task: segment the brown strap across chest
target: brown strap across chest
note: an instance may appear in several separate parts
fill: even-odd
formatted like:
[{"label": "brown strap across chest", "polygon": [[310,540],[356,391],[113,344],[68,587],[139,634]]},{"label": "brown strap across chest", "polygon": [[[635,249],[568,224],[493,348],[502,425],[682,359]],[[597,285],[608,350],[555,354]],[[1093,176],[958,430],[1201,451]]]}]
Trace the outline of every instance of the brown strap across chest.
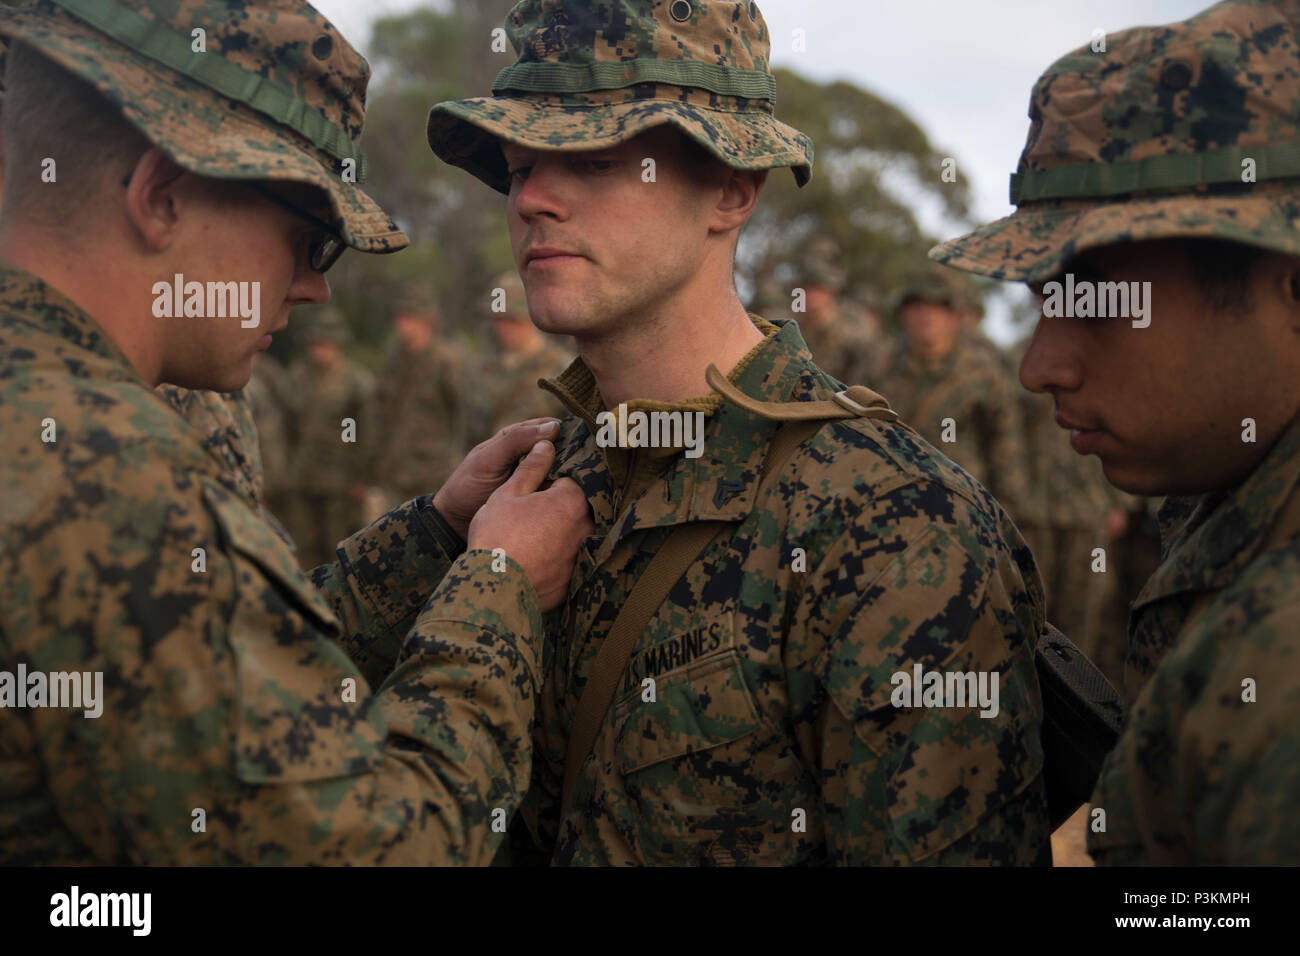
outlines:
[{"label": "brown strap across chest", "polygon": [[[591,751],[607,715],[620,678],[643,631],[676,582],[680,580],[714,539],[737,524],[733,522],[707,521],[678,525],[639,576],[599,649],[589,677],[580,698],[569,736],[564,773],[561,819],[568,817],[574,784]],[[897,422],[897,416],[882,397],[860,385],[843,391],[828,401],[775,403],[754,399],[733,386],[712,364],[706,372],[706,380],[730,402],[765,418],[785,422],[777,431],[765,457],[754,501],[756,506],[773,484],[782,466],[798,446],[818,432],[827,421],[863,417]]]}]

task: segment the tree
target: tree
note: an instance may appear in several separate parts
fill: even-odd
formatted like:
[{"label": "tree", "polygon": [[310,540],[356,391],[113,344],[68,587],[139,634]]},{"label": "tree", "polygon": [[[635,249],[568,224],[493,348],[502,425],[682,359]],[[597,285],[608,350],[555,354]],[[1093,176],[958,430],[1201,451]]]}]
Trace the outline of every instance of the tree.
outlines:
[{"label": "tree", "polygon": [[364,188],[393,216],[412,239],[412,247],[396,256],[347,256],[331,274],[339,305],[351,316],[368,318],[359,334],[370,339],[383,332],[396,290],[407,281],[428,281],[439,291],[446,329],[456,332],[478,324],[487,311],[489,279],[512,263],[505,226],[504,198],[478,184],[466,173],[442,163],[430,150],[425,133],[427,112],[435,102],[486,94],[500,69],[514,61],[514,52],[492,52],[492,30],[503,23],[511,0],[453,0],[443,9],[428,7],[375,20],[368,50],[373,70],[363,143],[371,170]]},{"label": "tree", "polygon": [[867,91],[845,81],[820,84],[786,68],[776,70],[777,118],[809,135],[816,144],[812,180],[800,190],[785,170],[770,172],[764,194],[743,236],[736,269],[745,283],[768,275],[787,285],[794,283],[803,245],[814,236],[830,236],[839,245],[850,285],[885,295],[926,259],[926,251],[939,240],[922,232],[913,211],[921,202],[939,207],[952,221],[970,223],[970,193],[964,178],[944,183],[942,176],[944,156],[933,147],[923,131],[906,113]]}]

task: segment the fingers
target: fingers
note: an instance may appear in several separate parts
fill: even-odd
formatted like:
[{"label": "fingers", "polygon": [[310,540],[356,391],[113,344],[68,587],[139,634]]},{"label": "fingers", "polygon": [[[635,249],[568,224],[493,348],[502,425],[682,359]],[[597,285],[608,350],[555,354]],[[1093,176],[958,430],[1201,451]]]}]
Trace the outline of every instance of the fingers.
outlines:
[{"label": "fingers", "polygon": [[590,519],[590,512],[586,498],[580,486],[572,478],[563,477],[556,480],[547,491],[548,495],[558,500],[555,506],[559,508],[567,508],[570,515],[575,519],[580,519],[585,526],[589,528],[594,527]]},{"label": "fingers", "polygon": [[545,480],[556,453],[554,445],[549,441],[541,440],[535,442],[532,448],[519,464],[509,479],[499,488],[497,493],[513,496],[522,496],[535,492]]},{"label": "fingers", "polygon": [[508,426],[479,446],[482,456],[481,466],[486,470],[505,473],[540,440],[555,439],[559,434],[559,421],[554,419],[533,419]]}]

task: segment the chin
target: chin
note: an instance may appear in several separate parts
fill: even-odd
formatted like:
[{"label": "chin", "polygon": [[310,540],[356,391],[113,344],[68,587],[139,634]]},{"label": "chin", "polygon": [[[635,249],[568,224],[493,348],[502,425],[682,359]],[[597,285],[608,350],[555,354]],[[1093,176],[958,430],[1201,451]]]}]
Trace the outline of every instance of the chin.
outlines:
[{"label": "chin", "polygon": [[580,308],[552,308],[548,306],[539,309],[530,315],[536,328],[545,333],[560,335],[571,335],[588,333],[596,323],[587,317]]},{"label": "chin", "polygon": [[1160,483],[1159,479],[1143,473],[1121,467],[1113,466],[1103,461],[1103,472],[1106,479],[1111,485],[1120,490],[1130,494],[1145,496],[1161,496],[1168,493],[1160,489]]},{"label": "chin", "polygon": [[230,393],[238,391],[246,386],[251,379],[252,373],[252,357],[240,366],[221,370],[216,369],[208,370],[201,377],[205,384],[195,385],[189,387],[209,390],[221,393]]},{"label": "chin", "polygon": [[1110,484],[1124,492],[1147,497],[1182,496],[1200,495],[1213,490],[1214,482],[1211,476],[1203,474],[1172,474],[1156,465],[1145,466],[1137,463],[1120,464],[1102,459],[1104,476]]}]

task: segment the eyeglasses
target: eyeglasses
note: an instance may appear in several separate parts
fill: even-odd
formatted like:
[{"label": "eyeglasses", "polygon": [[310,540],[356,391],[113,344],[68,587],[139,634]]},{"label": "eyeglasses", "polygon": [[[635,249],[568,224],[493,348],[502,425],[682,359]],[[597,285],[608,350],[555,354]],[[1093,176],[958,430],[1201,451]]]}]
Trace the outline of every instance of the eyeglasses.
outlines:
[{"label": "eyeglasses", "polygon": [[243,184],[284,209],[310,222],[321,230],[323,234],[313,239],[309,251],[309,263],[312,269],[319,273],[325,273],[337,262],[347,247],[346,243],[330,225],[307,212],[274,191],[257,182],[244,182]]},{"label": "eyeglasses", "polygon": [[[346,243],[330,225],[312,215],[270,189],[254,181],[242,181],[241,184],[257,192],[277,205],[317,226],[325,234],[313,240],[309,252],[309,265],[315,271],[322,274],[329,270],[339,259],[347,247]],[[133,172],[128,172],[120,184],[124,187],[129,187]]]}]

